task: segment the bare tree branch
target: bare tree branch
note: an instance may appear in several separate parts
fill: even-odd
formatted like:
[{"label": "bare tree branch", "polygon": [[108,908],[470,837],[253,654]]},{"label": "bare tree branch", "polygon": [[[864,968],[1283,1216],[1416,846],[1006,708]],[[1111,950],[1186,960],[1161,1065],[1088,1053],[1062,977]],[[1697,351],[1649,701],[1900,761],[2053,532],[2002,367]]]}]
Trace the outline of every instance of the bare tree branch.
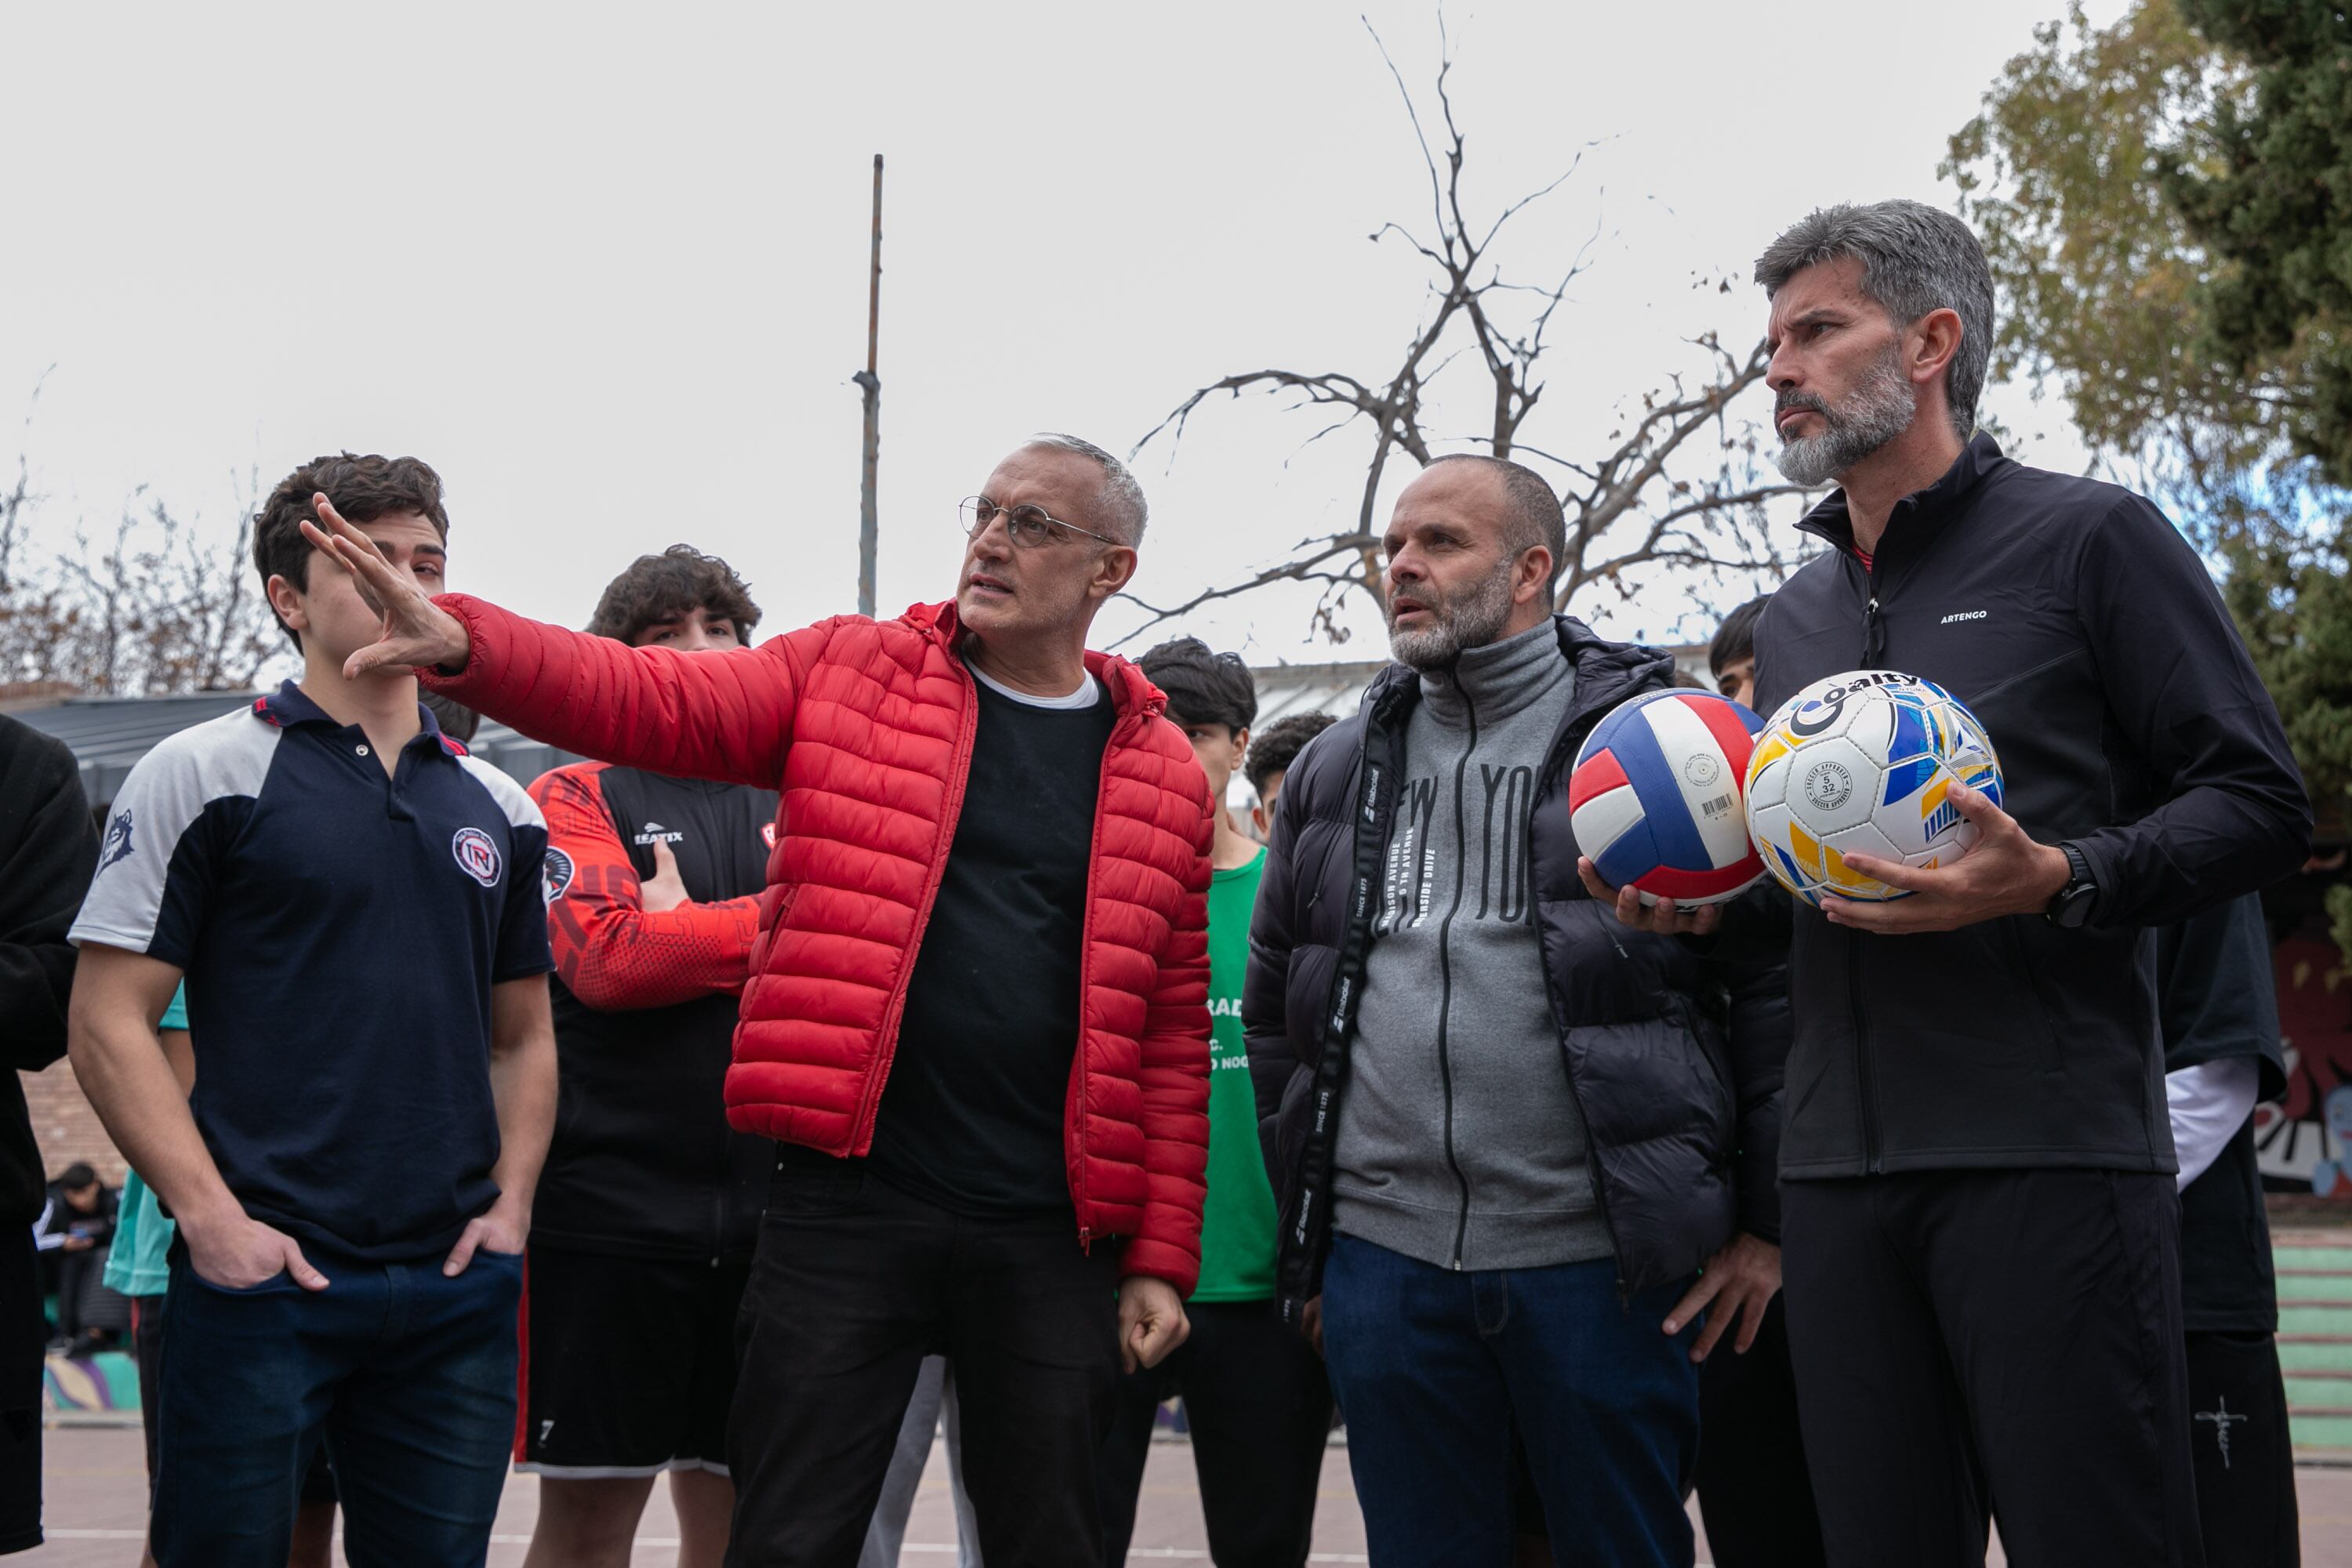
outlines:
[{"label": "bare tree branch", "polygon": [[75,526],[70,550],[35,559],[26,547],[34,536],[31,512],[40,499],[31,489],[29,457],[20,448],[16,485],[0,499],[0,559],[9,562],[0,580],[0,683],[30,682],[97,695],[144,695],[251,686],[284,645],[252,571],[250,503],[259,493],[257,473],[248,479],[233,537],[224,542],[141,489],[133,491],[100,543],[86,526]]},{"label": "bare tree branch", "polygon": [[[1733,406],[1762,384],[1769,359],[1761,342],[1739,354],[1709,332],[1681,346],[1699,353],[1706,379],[1675,373],[1626,410],[1600,451],[1571,456],[1556,441],[1541,447],[1520,439],[1545,391],[1539,373],[1561,307],[1604,232],[1601,217],[1553,282],[1515,282],[1488,255],[1515,216],[1563,186],[1581,169],[1586,144],[1560,175],[1506,205],[1480,228],[1465,208],[1462,189],[1467,146],[1452,93],[1453,47],[1441,9],[1435,115],[1427,119],[1376,27],[1364,24],[1402,99],[1428,179],[1435,231],[1425,237],[1392,221],[1372,231],[1374,244],[1394,234],[1429,265],[1427,314],[1384,376],[1267,368],[1230,375],[1194,391],[1137,443],[1131,457],[1167,433],[1171,468],[1192,416],[1215,394],[1261,393],[1285,399],[1286,411],[1319,406],[1336,411],[1298,449],[1360,425],[1370,437],[1354,526],[1303,541],[1281,561],[1164,607],[1131,598],[1149,617],[1132,637],[1213,604],[1288,583],[1322,586],[1314,619],[1328,634],[1345,635],[1338,612],[1353,592],[1381,599],[1377,500],[1391,463],[1401,455],[1423,467],[1449,442],[1553,469],[1569,531],[1557,601],[1562,610],[1599,585],[1629,594],[1661,573],[1726,583],[1782,577],[1797,558],[1769,526],[1768,507],[1804,492],[1760,471],[1759,427]],[[1459,437],[1433,438],[1425,424],[1433,384],[1470,350],[1487,376],[1482,430]]]}]

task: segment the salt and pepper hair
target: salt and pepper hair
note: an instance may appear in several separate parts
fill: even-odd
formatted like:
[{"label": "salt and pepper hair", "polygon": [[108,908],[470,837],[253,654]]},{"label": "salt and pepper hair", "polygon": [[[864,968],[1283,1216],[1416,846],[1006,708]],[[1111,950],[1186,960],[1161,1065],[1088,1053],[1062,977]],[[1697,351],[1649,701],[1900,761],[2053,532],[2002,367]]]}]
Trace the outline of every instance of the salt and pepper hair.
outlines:
[{"label": "salt and pepper hair", "polygon": [[1916,201],[1895,199],[1866,205],[1839,205],[1819,209],[1781,233],[1757,260],[1754,278],[1771,297],[1798,271],[1850,256],[1863,262],[1862,290],[1902,329],[1943,308],[1958,313],[1962,338],[1947,369],[1946,388],[1953,426],[1964,442],[1975,429],[1978,405],[1988,370],[1993,337],[1994,291],[1987,261],[1976,235],[1959,218]]},{"label": "salt and pepper hair", "polygon": [[1126,466],[1108,451],[1079,437],[1062,433],[1042,433],[1033,437],[1026,445],[1055,447],[1086,456],[1102,468],[1106,479],[1097,502],[1110,531],[1130,548],[1140,545],[1148,519],[1148,507],[1141,487]]}]

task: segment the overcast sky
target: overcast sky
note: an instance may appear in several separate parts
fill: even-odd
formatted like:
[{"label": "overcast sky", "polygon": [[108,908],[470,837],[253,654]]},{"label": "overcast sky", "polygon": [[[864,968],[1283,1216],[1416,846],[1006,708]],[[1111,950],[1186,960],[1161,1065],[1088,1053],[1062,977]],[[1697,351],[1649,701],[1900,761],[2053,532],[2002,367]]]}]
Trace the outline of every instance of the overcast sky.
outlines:
[{"label": "overcast sky", "polygon": [[[1069,429],[1123,453],[1195,384],[1268,363],[1385,376],[1423,302],[1416,258],[1367,234],[1427,212],[1426,181],[1399,99],[1355,5],[1196,0],[1192,5],[12,7],[0,26],[0,458],[34,385],[52,364],[24,440],[51,533],[110,521],[140,484],[226,529],[248,469],[267,486],[309,455],[341,448],[424,456],[448,483],[454,584],[574,626],[629,558],[681,539],[729,556],[752,583],[770,632],[853,607],[871,154],[887,154],[879,602],[886,612],[952,591],[955,505],[1026,432]],[[1488,210],[1584,162],[1501,249],[1512,272],[1556,272],[1597,228],[1601,237],[1555,330],[1544,405],[1523,435],[1552,451],[1597,450],[1612,406],[1692,362],[1685,341],[1711,327],[1741,342],[1761,332],[1761,293],[1693,289],[1695,276],[1746,270],[1775,229],[1820,203],[1905,195],[1949,206],[1934,171],[1947,138],[2059,0],[1988,0],[1969,8],[1834,0],[1804,7],[1577,4],[1451,5],[1473,202]],[[1351,516],[1368,441],[1349,434],[1299,450],[1318,422],[1260,398],[1204,410],[1174,460],[1156,443],[1138,464],[1155,518],[1138,589],[1162,603],[1240,574]],[[1311,644],[1306,599],[1275,593],[1199,616],[1187,627],[1259,659],[1369,657],[1378,643]],[[1438,56],[1433,6],[1381,0],[1369,10],[1410,85],[1425,94]],[[1660,586],[1628,605],[1580,605],[1619,636],[1703,632],[1687,595]],[[1989,405],[2053,467],[2081,464],[2057,410],[2008,391]],[[1473,429],[1478,385],[1465,378],[1432,426]],[[1137,618],[1114,606],[1098,643]]]}]

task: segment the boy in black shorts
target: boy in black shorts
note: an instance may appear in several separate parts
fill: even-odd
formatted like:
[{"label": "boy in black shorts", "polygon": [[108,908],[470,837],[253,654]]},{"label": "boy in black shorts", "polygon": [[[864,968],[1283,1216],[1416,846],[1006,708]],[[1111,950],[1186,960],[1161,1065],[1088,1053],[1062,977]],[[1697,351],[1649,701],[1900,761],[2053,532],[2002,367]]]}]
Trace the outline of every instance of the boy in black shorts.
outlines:
[{"label": "boy in black shorts", "polygon": [[[740,994],[748,977],[778,805],[776,794],[583,762],[546,773],[530,788],[550,823],[547,879],[561,1081],[559,1128],[539,1187],[529,1260],[522,1402],[515,1468],[543,1477],[530,1568],[624,1568],[655,1477],[667,1471],[681,1529],[680,1568],[717,1568],[726,1547],[733,1495],[722,1447],[736,1379],[733,1331],[775,1154],[766,1140],[729,1131],[722,1091]],[[606,588],[588,629],[630,645],[698,653],[745,647],[760,613],[728,563],[679,545],[637,561]]]}]

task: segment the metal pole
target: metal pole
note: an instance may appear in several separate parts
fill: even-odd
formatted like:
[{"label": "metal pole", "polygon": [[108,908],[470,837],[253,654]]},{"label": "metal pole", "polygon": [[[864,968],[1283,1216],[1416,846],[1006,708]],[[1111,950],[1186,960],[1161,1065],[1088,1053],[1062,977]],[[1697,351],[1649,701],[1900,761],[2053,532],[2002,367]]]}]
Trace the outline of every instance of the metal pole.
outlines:
[{"label": "metal pole", "polygon": [[878,529],[877,495],[880,384],[877,371],[878,310],[881,271],[883,155],[877,153],[874,159],[873,206],[869,292],[868,356],[865,370],[853,378],[862,388],[864,402],[859,572],[856,613],[871,617],[876,612],[876,583]]}]

